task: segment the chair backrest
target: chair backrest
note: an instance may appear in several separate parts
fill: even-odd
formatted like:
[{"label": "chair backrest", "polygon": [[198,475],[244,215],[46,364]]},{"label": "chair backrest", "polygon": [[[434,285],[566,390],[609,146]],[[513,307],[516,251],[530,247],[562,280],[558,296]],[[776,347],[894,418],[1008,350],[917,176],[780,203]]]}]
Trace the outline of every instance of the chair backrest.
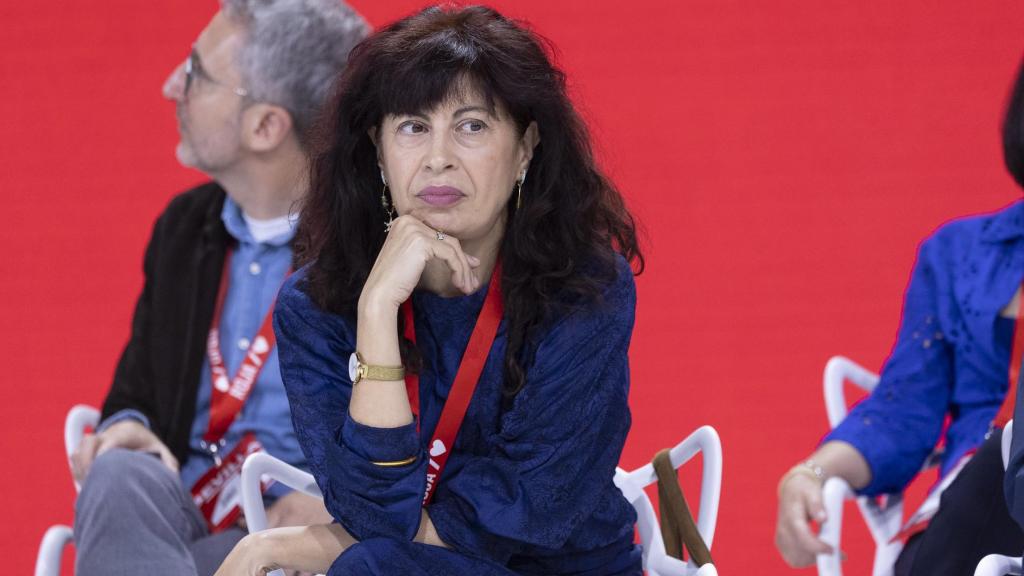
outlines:
[{"label": "chair backrest", "polygon": [[[693,564],[670,557],[666,553],[656,513],[644,489],[657,481],[653,466],[649,463],[631,472],[617,469],[614,481],[637,512],[637,528],[643,548],[644,567],[651,576],[668,576],[717,573],[715,568],[709,564],[699,569]],[[669,452],[671,464],[677,469],[700,453],[703,455],[703,464],[699,514],[696,522],[698,531],[709,549],[712,547],[721,492],[722,452],[720,437],[712,426],[702,426],[673,448]]]},{"label": "chair backrest", "polygon": [[869,393],[874,390],[879,380],[879,376],[847,358],[843,356],[834,356],[827,362],[823,379],[823,388],[826,407],[830,428],[835,428],[846,416],[849,410],[845,395],[844,384],[847,380]]}]

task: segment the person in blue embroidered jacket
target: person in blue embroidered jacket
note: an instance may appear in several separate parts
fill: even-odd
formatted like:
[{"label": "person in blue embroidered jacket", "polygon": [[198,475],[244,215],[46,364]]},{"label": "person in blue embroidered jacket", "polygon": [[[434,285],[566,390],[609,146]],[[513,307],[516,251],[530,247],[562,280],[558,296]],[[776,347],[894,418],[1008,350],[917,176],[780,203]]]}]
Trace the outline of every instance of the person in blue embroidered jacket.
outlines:
[{"label": "person in blue embroidered jacket", "polygon": [[[844,479],[861,495],[876,495],[899,492],[915,477],[941,438],[944,442],[939,474],[943,480],[933,491],[939,502],[938,510],[928,523],[915,523],[894,567],[895,574],[970,574],[983,556],[992,553],[1019,555],[1024,545],[1024,535],[1010,517],[1000,487],[1003,471],[995,419],[1008,393],[1010,355],[1024,272],[1024,204],[1020,200],[995,213],[958,219],[944,225],[921,243],[906,295],[896,344],[883,368],[877,388],[827,435],[812,455],[786,473],[780,481],[776,547],[792,567],[814,564],[815,555],[832,551],[811,532],[808,522],[826,519],[821,499],[823,481],[833,475]],[[1019,184],[1024,185],[1024,147],[1010,142],[1024,142],[1024,82],[1019,72],[1003,126],[1006,165]]]},{"label": "person in blue embroidered jacket", "polygon": [[[271,530],[245,538],[232,552],[219,574],[260,574],[273,567],[340,574],[641,574],[640,551],[633,541],[635,513],[612,481],[629,425],[627,352],[633,325],[635,294],[631,261],[642,269],[633,220],[615,187],[595,166],[585,128],[567,97],[563,74],[553,67],[536,36],[487,7],[428,9],[379,31],[353,50],[331,117],[327,118],[298,237],[304,267],[282,288],[275,316],[283,376],[298,436],[336,525]],[[434,454],[441,454],[432,440],[460,365],[473,364],[467,346],[492,283],[498,283],[504,312],[453,447],[429,505],[422,505]],[[402,371],[418,372],[418,402],[411,403]],[[402,306],[411,301],[415,343],[405,338]]]}]

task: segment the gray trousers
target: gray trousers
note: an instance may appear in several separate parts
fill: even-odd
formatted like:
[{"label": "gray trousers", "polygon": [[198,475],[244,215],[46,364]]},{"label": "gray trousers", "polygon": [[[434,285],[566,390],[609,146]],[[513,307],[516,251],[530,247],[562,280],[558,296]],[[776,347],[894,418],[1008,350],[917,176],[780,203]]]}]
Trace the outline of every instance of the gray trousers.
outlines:
[{"label": "gray trousers", "polygon": [[74,527],[76,554],[75,574],[79,576],[106,575],[186,575],[211,576],[233,547],[246,534],[241,529],[233,528],[214,535],[209,534],[204,519],[176,474],[167,468],[157,456],[147,453],[114,448],[95,459],[77,499]]}]

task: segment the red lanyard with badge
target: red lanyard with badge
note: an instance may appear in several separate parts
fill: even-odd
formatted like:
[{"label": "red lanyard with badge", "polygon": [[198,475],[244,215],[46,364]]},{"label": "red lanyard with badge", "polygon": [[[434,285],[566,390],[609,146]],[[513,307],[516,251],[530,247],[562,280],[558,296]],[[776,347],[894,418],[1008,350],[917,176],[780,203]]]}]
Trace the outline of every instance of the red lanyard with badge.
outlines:
[{"label": "red lanyard with badge", "polygon": [[[503,305],[500,287],[501,267],[499,262],[494,269],[483,305],[463,356],[428,449],[429,456],[423,507],[431,502],[438,481],[441,476],[492,346],[503,315]],[[419,411],[419,375],[407,372],[405,380],[410,403],[415,417]],[[413,311],[410,298],[402,306],[405,322],[404,336],[414,344],[416,340]]]},{"label": "red lanyard with badge", "polygon": [[[252,432],[246,433],[230,453],[222,457],[221,452],[225,444],[224,436],[241,411],[276,343],[272,322],[274,306],[273,301],[256,335],[252,340],[234,377],[229,378],[220,349],[220,323],[230,279],[231,252],[225,258],[212,321],[207,341],[207,355],[211,371],[211,402],[208,428],[201,441],[201,446],[210,452],[215,464],[191,488],[193,501],[203,514],[211,531],[217,532],[233,525],[240,514],[240,477],[242,465],[249,454],[261,451],[263,447]],[[271,483],[264,483],[261,488],[265,490]]]}]

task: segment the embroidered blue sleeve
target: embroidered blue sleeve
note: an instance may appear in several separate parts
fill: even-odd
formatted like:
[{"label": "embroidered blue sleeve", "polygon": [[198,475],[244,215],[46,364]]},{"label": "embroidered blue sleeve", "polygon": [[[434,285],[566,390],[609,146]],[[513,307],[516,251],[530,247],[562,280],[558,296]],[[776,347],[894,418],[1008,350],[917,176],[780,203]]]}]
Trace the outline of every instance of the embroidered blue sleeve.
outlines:
[{"label": "embroidered blue sleeve", "polygon": [[[629,267],[608,290],[601,307],[572,313],[548,331],[540,341],[525,385],[501,420],[492,442],[493,451],[468,459],[463,467],[441,484],[428,512],[442,540],[461,553],[505,563],[511,555],[538,548],[559,550],[586,520],[606,514],[608,518],[636,517],[612,481],[631,421],[627,400],[629,384],[628,351],[635,311],[635,288]],[[631,522],[623,528],[633,532]]]},{"label": "embroidered blue sleeve", "polygon": [[902,321],[895,346],[882,371],[880,381],[873,393],[853,408],[848,415],[823,441],[837,440],[849,443],[861,453],[869,464],[872,475],[870,484],[861,490],[862,494],[872,495],[901,491],[918,472],[938,441],[950,400],[953,381],[953,352],[947,329],[956,326],[958,314],[948,273],[949,265],[944,260],[948,253],[949,230],[941,230],[921,245],[905,296]]},{"label": "embroidered blue sleeve", "polygon": [[419,526],[426,465],[422,457],[405,466],[385,467],[374,465],[371,461],[395,461],[419,454],[420,449],[414,425],[391,429],[376,429],[353,422],[347,416],[352,384],[348,376],[347,361],[354,348],[353,327],[340,317],[320,310],[298,286],[303,276],[301,271],[292,276],[281,289],[274,317],[283,381],[288,395],[294,425],[301,446],[332,515],[359,541],[376,536],[411,540]]}]

